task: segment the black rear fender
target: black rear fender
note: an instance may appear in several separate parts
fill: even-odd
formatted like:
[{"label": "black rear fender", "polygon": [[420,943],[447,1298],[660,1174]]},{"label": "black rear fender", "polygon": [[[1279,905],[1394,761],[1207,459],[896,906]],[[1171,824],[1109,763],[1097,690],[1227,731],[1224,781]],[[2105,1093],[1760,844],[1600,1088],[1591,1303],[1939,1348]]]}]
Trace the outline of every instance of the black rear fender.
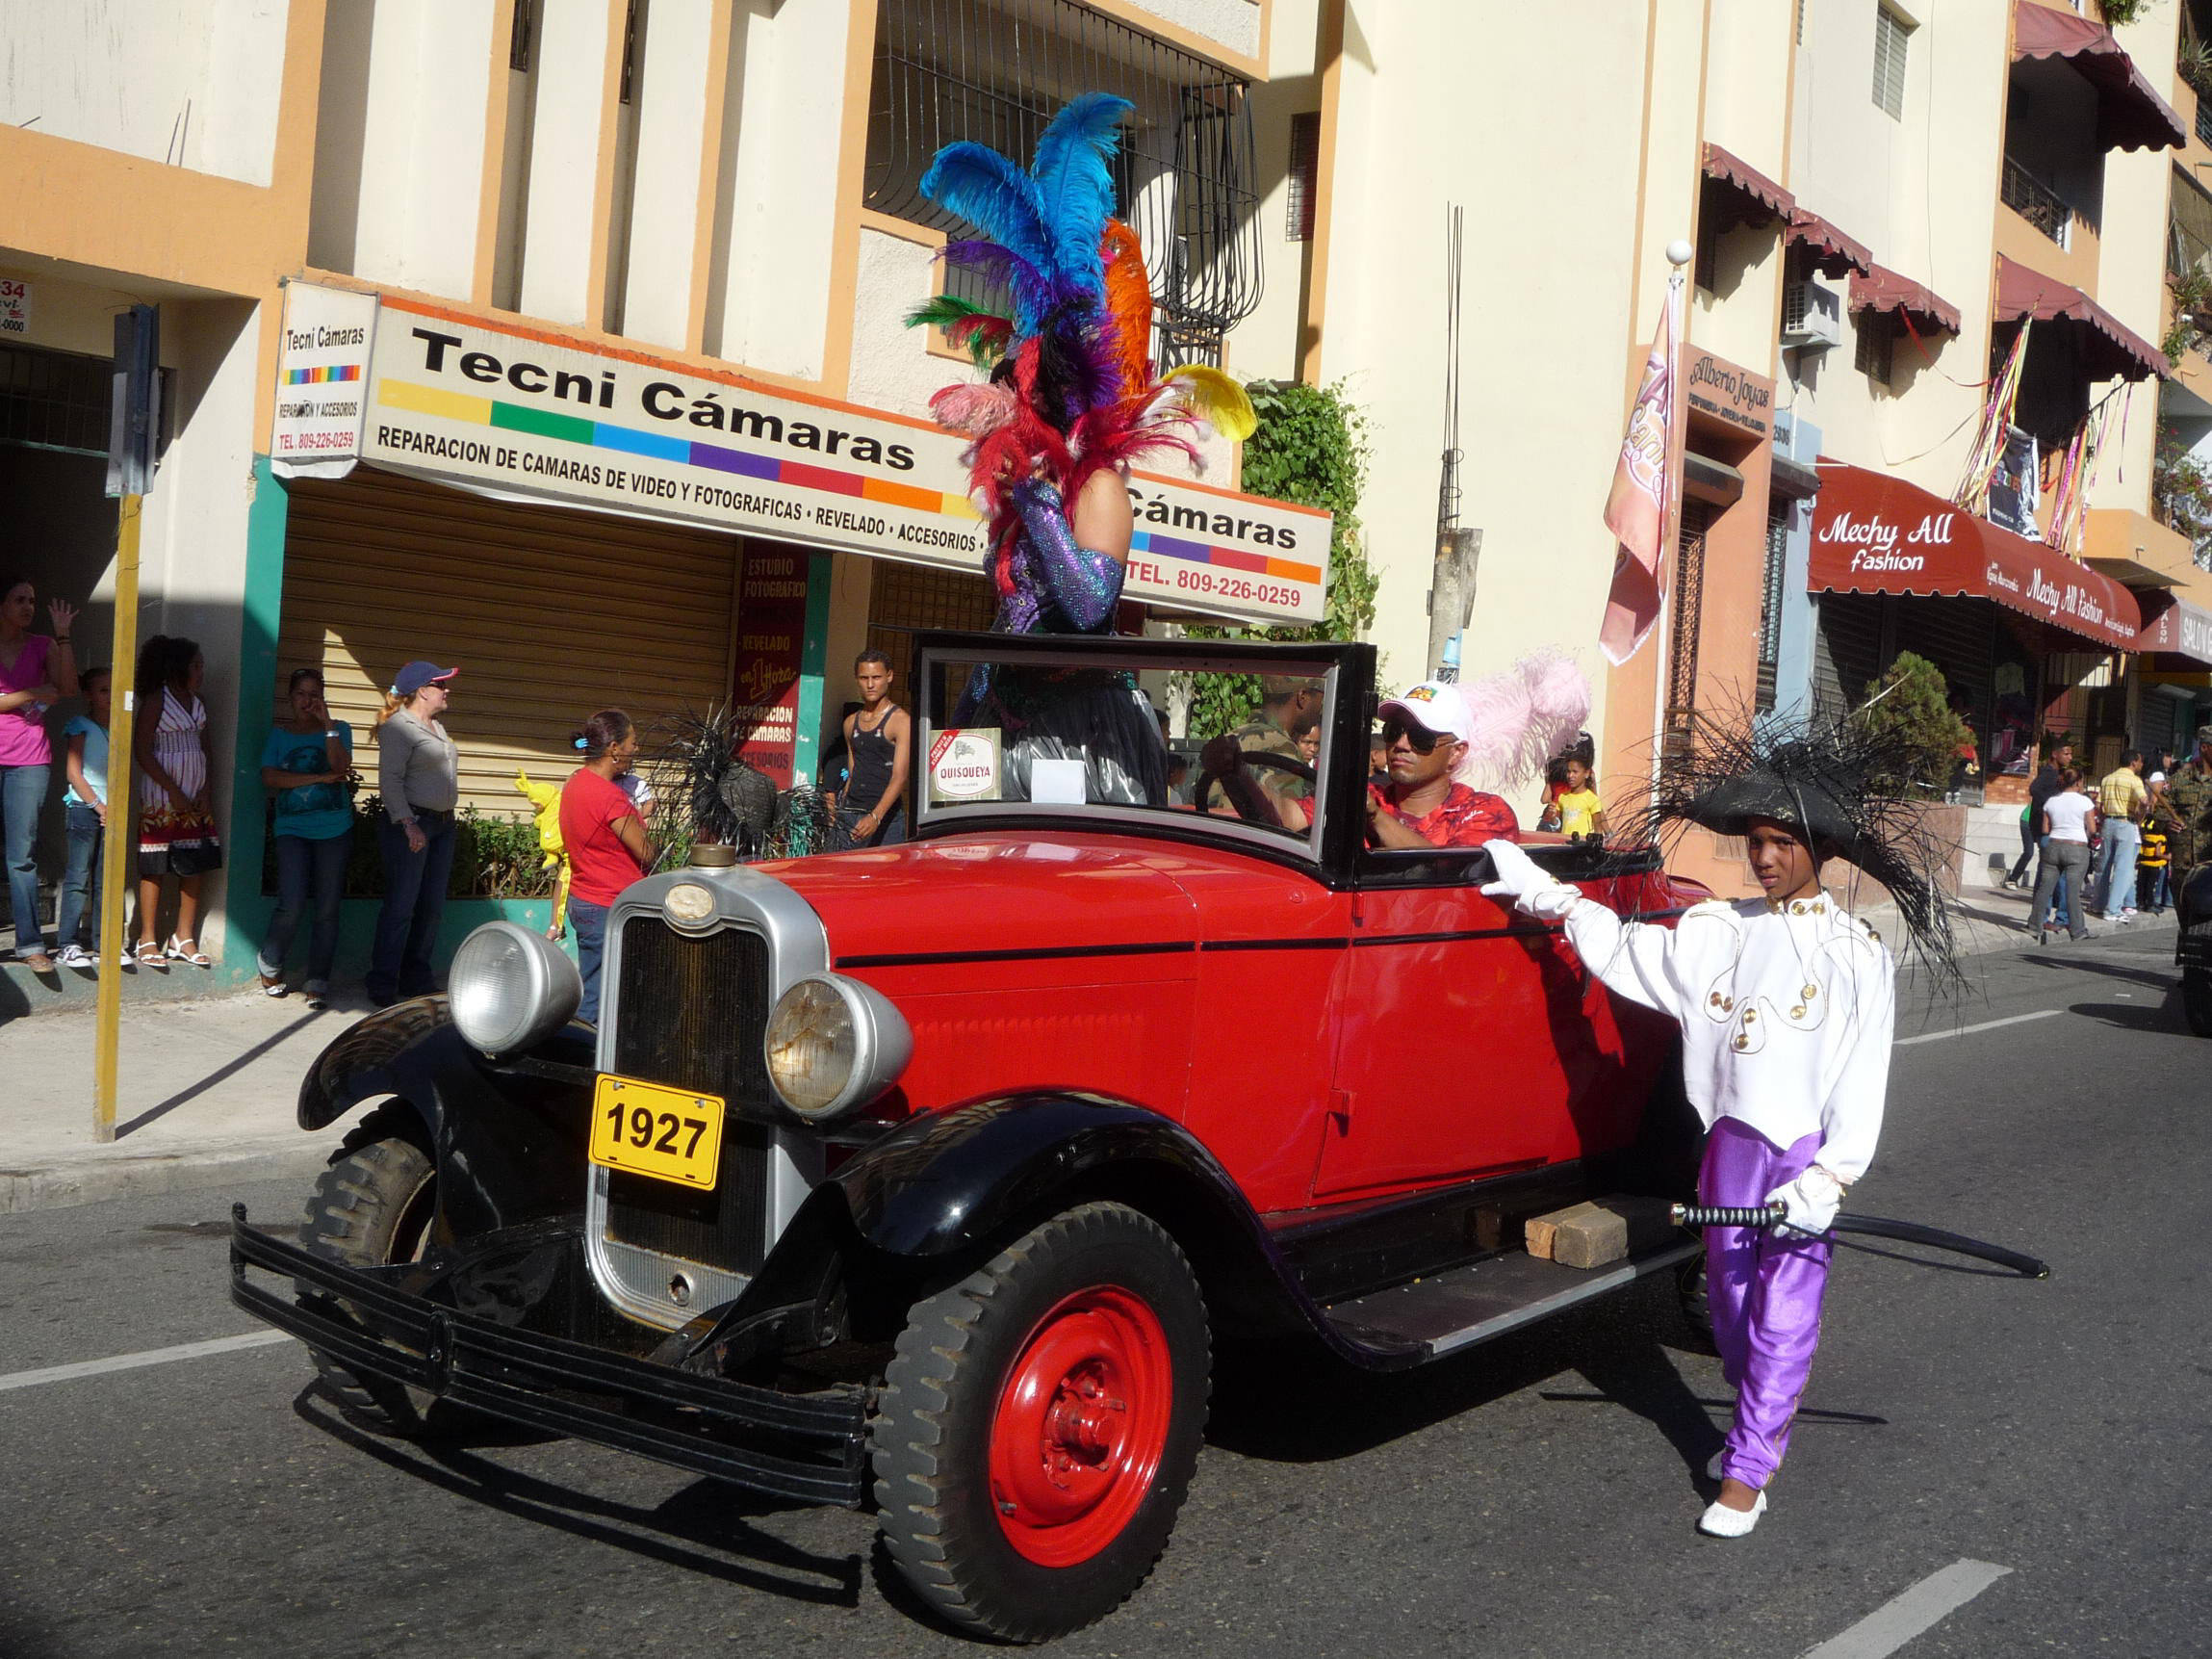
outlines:
[{"label": "black rear fender", "polygon": [[593,1031],[574,1023],[527,1054],[495,1064],[470,1046],[452,1024],[445,997],[413,999],[372,1015],[341,1033],[313,1063],[301,1086],[296,1118],[302,1129],[322,1129],[362,1102],[389,1098],[436,1162],[439,1208],[432,1242],[447,1244],[491,1231],[575,1212],[582,1204],[586,1135],[594,1077]]}]

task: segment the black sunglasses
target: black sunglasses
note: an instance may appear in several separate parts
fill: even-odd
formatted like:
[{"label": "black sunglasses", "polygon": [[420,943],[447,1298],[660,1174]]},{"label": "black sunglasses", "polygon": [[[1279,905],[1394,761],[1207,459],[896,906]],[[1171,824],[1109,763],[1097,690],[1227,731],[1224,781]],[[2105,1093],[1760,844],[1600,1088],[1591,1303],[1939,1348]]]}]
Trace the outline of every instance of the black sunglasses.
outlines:
[{"label": "black sunglasses", "polygon": [[1446,734],[1432,732],[1414,723],[1393,717],[1385,720],[1381,728],[1381,739],[1386,745],[1393,744],[1403,736],[1417,754],[1426,755],[1431,753],[1440,742],[1454,740]]}]

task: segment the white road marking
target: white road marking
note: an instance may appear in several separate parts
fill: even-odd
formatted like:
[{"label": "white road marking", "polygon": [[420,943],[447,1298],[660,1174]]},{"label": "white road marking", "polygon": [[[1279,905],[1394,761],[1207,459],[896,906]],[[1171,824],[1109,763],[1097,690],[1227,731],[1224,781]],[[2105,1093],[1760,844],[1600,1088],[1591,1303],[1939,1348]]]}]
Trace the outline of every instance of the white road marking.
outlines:
[{"label": "white road marking", "polygon": [[1903,1047],[1964,1036],[2058,1016],[2067,1013],[2067,1009],[2048,1009],[2031,1013],[1895,1040],[1892,1047]]},{"label": "white road marking", "polygon": [[1806,1653],[1802,1659],[1885,1659],[2014,1569],[1964,1558],[1918,1582],[1848,1629]]},{"label": "white road marking", "polygon": [[267,1330],[239,1335],[121,1355],[94,1361],[0,1375],[0,1391],[11,1390],[288,1342],[296,1339],[284,1331]]}]

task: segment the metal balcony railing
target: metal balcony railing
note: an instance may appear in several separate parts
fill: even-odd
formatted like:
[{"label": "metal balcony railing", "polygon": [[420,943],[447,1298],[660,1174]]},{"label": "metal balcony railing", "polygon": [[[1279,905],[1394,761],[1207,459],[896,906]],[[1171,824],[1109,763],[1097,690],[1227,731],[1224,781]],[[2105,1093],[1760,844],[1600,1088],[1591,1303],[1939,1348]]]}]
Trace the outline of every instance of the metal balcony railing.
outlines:
[{"label": "metal balcony railing", "polygon": [[2071,249],[2072,223],[2078,220],[2094,231],[2096,226],[2092,218],[2036,178],[2009,155],[2004,159],[2000,198],[2062,249]]},{"label": "metal balcony railing", "polygon": [[2194,123],[2196,133],[2200,142],[2212,146],[2212,98],[2199,95],[2197,104]]}]

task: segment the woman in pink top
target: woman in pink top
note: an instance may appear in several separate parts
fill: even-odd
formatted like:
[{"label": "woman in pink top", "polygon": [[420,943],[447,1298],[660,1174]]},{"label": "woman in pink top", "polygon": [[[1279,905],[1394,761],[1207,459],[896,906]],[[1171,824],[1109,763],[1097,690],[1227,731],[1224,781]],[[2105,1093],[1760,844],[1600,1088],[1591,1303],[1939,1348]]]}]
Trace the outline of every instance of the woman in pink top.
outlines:
[{"label": "woman in pink top", "polygon": [[31,582],[0,579],[0,818],[17,958],[39,973],[55,968],[46,948],[39,910],[35,843],[38,819],[51,778],[52,750],[42,719],[50,705],[80,690],[70,633],[77,609],[59,598],[48,605],[54,637],[30,633],[37,609],[35,589]]}]

